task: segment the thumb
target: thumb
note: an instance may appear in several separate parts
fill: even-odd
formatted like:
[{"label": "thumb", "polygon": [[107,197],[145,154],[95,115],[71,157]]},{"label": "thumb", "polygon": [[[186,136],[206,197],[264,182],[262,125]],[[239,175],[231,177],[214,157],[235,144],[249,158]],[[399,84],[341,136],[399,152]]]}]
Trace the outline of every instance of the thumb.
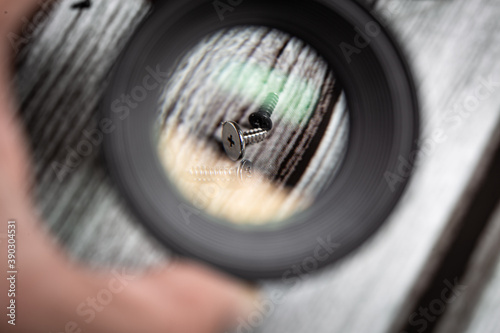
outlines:
[{"label": "thumb", "polygon": [[[90,325],[91,331],[101,333],[112,331],[124,333],[134,333],[144,331],[151,333],[178,332],[189,333],[220,333],[235,327],[238,323],[245,322],[248,316],[255,306],[257,299],[256,289],[251,286],[196,263],[183,261],[171,264],[165,268],[159,269],[136,278],[132,275],[126,275],[131,282],[118,294],[109,309],[105,308]],[[95,290],[103,289],[96,286]],[[108,283],[105,278],[103,284]]]}]

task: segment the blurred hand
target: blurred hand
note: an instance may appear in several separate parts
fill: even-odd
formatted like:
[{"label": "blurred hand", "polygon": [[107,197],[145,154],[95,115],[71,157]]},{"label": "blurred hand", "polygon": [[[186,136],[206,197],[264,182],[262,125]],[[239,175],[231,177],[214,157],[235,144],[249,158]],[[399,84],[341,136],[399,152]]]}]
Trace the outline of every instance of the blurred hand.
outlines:
[{"label": "blurred hand", "polygon": [[18,271],[16,279],[16,326],[7,323],[6,308],[10,304],[6,294],[10,286],[7,282],[7,247],[4,239],[0,238],[0,307],[2,311],[0,318],[0,332],[52,332],[135,333],[139,332],[156,333],[204,333],[221,332],[235,324],[237,315],[242,317],[252,309],[254,296],[250,289],[236,281],[196,264],[183,262],[172,263],[145,274],[135,274],[131,272],[95,272],[70,262],[62,249],[55,246],[43,226],[37,213],[30,193],[31,179],[29,152],[20,121],[17,117],[17,105],[14,98],[15,93],[10,86],[12,75],[13,52],[7,36],[11,32],[20,34],[22,19],[33,14],[42,0],[0,0],[0,127],[0,235],[7,235],[7,221],[14,218],[17,222],[16,233],[16,263]]}]

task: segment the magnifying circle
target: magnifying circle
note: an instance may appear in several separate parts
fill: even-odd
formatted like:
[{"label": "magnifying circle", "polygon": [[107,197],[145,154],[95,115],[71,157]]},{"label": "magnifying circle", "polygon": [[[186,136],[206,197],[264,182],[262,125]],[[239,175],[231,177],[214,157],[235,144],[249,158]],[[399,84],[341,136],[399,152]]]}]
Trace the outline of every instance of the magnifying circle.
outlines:
[{"label": "magnifying circle", "polygon": [[[419,129],[417,96],[410,71],[398,47],[384,26],[362,6],[350,0],[262,0],[242,1],[221,19],[211,0],[178,0],[157,4],[123,52],[116,66],[102,105],[103,115],[116,129],[105,137],[105,155],[111,175],[138,219],[165,245],[180,254],[207,262],[227,272],[246,279],[283,278],[298,274],[292,267],[309,262],[311,269],[317,269],[338,260],[359,246],[382,225],[400,198],[409,180],[409,172],[398,176],[397,185],[389,183],[386,175],[399,169],[401,159],[408,159],[415,152]],[[262,26],[280,30],[303,40],[313,47],[331,66],[344,90],[349,108],[349,139],[345,156],[332,182],[308,209],[292,216],[284,223],[262,228],[236,227],[223,223],[184,200],[165,174],[165,169],[158,154],[157,120],[160,91],[146,91],[135,108],[123,106],[124,96],[143,86],[146,73],[155,79],[168,81],[179,64],[179,59],[207,36],[218,31],[240,26]]]}]

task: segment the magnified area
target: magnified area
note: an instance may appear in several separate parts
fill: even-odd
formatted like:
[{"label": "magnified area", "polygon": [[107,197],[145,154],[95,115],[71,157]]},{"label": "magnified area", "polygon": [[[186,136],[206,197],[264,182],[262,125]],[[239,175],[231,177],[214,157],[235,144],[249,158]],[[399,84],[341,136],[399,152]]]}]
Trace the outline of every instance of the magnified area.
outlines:
[{"label": "magnified area", "polygon": [[242,26],[220,31],[207,37],[180,60],[161,97],[158,125],[158,152],[169,180],[192,205],[201,212],[235,224],[265,225],[282,221],[310,207],[325,188],[331,184],[347,149],[349,115],[345,96],[331,68],[320,55],[303,41],[282,31],[263,27]]}]

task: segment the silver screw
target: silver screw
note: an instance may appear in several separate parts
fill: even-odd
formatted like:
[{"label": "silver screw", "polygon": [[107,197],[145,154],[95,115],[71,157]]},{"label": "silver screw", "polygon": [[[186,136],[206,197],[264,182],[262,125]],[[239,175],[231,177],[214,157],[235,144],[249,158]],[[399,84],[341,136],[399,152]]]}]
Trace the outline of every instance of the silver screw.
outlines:
[{"label": "silver screw", "polygon": [[243,158],[245,153],[246,145],[262,142],[267,136],[268,132],[260,128],[251,130],[246,132],[243,132],[237,123],[233,121],[223,122],[222,133],[222,140],[225,151],[229,158],[234,161],[237,161]]},{"label": "silver screw", "polygon": [[244,182],[252,177],[253,163],[248,160],[244,160],[236,167],[212,167],[200,166],[192,167],[189,172],[191,174],[193,181],[201,182],[230,181],[236,181]]}]

